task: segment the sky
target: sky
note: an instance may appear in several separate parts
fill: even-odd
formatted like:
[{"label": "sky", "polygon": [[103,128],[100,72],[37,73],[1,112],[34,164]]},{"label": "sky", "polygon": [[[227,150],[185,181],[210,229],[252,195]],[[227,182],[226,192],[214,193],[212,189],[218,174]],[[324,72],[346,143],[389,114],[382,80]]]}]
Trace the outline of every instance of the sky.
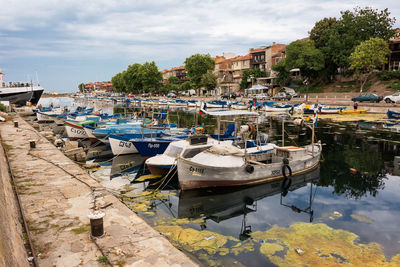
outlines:
[{"label": "sky", "polygon": [[295,40],[306,37],[316,22],[325,17],[340,17],[340,11],[369,6],[381,10],[388,7],[392,17],[397,19],[395,27],[400,27],[400,5],[397,0],[354,1],[342,0],[283,0],[279,1],[261,0],[223,0],[217,1],[203,0],[193,1],[170,0],[148,1],[124,0],[0,0],[0,67],[6,75],[4,81],[21,81],[36,80],[36,72],[40,83],[47,91],[76,92],[78,84],[90,82],[110,80],[115,74],[124,70],[131,64],[155,61],[160,70],[183,65],[184,59],[196,53],[207,54],[213,56],[220,55],[224,52],[232,52],[238,55],[245,55],[252,48],[269,45],[273,42],[288,44]]}]

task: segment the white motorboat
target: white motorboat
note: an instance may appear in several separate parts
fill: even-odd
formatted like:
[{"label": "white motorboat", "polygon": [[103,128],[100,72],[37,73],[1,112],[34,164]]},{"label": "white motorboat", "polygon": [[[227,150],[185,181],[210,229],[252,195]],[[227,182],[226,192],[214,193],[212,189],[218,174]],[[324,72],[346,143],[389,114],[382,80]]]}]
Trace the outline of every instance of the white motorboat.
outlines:
[{"label": "white motorboat", "polygon": [[[219,141],[215,139],[205,136],[192,136],[185,140],[171,142],[168,147],[163,154],[157,155],[146,160],[145,162],[149,169],[152,174],[159,175],[164,175],[168,173],[171,168],[175,169],[177,165],[177,159],[179,156],[188,157],[188,156],[192,157],[210,148],[215,145],[220,144],[229,148],[229,147],[234,146],[234,148],[239,149],[244,153],[244,142],[237,140],[236,141],[230,140]],[[262,144],[257,146],[256,141],[248,141],[249,148],[247,149],[247,153],[252,154],[257,154],[266,153],[270,152],[275,145],[271,144]]]},{"label": "white motorboat", "polygon": [[248,154],[239,149],[218,144],[192,157],[183,155],[179,156],[177,166],[179,183],[182,190],[186,190],[206,187],[233,186],[250,185],[285,178],[310,171],[318,166],[322,148],[320,144],[314,144],[303,147],[271,147],[270,153],[252,154]]},{"label": "white motorboat", "polygon": [[[198,153],[209,148],[214,144],[218,142],[217,140],[211,138],[203,137],[203,138],[200,144],[195,142],[193,144],[192,140],[196,139],[200,139],[202,137],[192,137],[186,140],[171,142],[163,154],[159,154],[148,159],[144,162],[148,167],[151,173],[155,175],[163,175],[167,174],[170,170],[176,168],[177,158],[182,153],[186,155],[192,153]],[[222,141],[232,143],[231,139],[230,141]]]},{"label": "white motorboat", "polygon": [[[283,184],[290,183],[290,176],[307,172],[315,168],[319,165],[322,148],[321,143],[314,144],[314,126],[316,122],[315,120],[312,125],[312,140],[311,144],[303,147],[288,146],[284,146],[284,139],[282,139],[283,147],[278,147],[272,143],[262,147],[257,144],[249,145],[248,141],[244,142],[246,145],[240,148],[222,143],[215,144],[208,149],[199,153],[187,155],[183,154],[179,155],[177,161],[178,177],[180,186],[182,190],[210,187],[220,187],[250,185],[285,178]],[[240,132],[244,141],[251,131],[250,125],[242,125]]]}]

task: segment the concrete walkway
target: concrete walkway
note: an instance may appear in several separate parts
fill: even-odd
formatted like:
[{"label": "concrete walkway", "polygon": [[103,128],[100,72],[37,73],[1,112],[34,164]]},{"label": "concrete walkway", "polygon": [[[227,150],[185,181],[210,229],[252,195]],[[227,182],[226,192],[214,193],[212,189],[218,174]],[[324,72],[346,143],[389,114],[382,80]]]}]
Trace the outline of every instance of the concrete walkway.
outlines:
[{"label": "concrete walkway", "polygon": [[[11,167],[13,172],[27,222],[40,266],[104,266],[107,257],[112,266],[198,266],[190,258],[174,247],[162,236],[93,179],[82,169],[68,158],[52,144],[43,137],[21,118],[17,117],[19,124],[18,128],[13,127],[13,123],[9,122],[0,124],[0,131],[3,143],[8,151]],[[89,220],[87,216],[93,208],[100,209],[105,212],[104,222],[105,236],[93,241],[89,238]],[[30,149],[29,143],[31,139],[36,140],[36,148]]]}]

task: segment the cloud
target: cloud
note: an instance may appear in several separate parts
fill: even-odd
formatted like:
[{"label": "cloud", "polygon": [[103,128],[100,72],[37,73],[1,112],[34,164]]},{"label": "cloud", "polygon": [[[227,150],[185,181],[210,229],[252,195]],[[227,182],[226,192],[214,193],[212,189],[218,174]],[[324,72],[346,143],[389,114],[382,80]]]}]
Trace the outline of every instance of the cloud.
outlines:
[{"label": "cloud", "polygon": [[214,1],[209,0],[195,1],[167,0],[163,1],[95,0],[84,1],[72,0],[67,1],[37,0],[33,1],[23,0],[2,0],[8,2],[2,6],[0,17],[0,49],[0,58],[3,62],[24,57],[51,57],[55,59],[109,59],[122,61],[128,58],[141,62],[152,60],[163,62],[176,62],[169,64],[181,65],[184,58],[194,53],[208,53],[215,55],[230,51],[240,54],[246,54],[249,48],[265,45],[275,42],[286,43],[307,36],[314,23],[324,17],[340,17],[340,10],[351,9],[358,5],[382,9],[389,6],[393,16],[400,15],[400,8],[394,0],[376,3],[372,1],[327,1],[307,0],[301,1],[289,0],[280,2],[259,0],[239,1],[226,0]]}]

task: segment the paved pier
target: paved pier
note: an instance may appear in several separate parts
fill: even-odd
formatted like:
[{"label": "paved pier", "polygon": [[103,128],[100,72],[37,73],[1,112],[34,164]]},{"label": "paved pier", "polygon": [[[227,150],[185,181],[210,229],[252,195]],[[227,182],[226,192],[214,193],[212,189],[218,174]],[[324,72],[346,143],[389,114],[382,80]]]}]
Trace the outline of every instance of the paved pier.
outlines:
[{"label": "paved pier", "polygon": [[[12,121],[0,124],[0,131],[3,143],[7,150],[17,189],[19,193],[35,251],[38,256],[38,262],[40,266],[104,266],[105,256],[113,266],[198,266],[190,258],[174,247],[162,236],[97,182],[90,177],[88,173],[72,161],[22,119],[17,117],[19,128],[14,127]],[[105,236],[91,241],[88,214],[94,208],[105,211],[104,224]],[[36,140],[36,148],[30,149],[29,140]]]}]

